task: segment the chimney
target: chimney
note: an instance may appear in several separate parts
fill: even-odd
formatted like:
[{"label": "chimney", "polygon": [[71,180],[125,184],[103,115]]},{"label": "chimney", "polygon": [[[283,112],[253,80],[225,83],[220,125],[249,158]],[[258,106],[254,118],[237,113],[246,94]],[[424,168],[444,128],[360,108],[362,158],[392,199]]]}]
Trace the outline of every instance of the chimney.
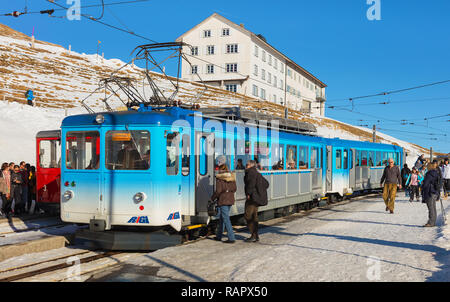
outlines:
[{"label": "chimney", "polygon": [[245,28],[243,22],[242,24],[241,22],[240,27]]}]

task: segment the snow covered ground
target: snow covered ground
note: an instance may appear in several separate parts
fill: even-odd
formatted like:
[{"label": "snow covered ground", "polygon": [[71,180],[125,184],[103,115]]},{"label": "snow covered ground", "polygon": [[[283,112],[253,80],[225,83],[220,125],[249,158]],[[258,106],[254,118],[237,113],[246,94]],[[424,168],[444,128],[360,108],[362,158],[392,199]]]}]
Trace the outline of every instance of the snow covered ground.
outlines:
[{"label": "snow covered ground", "polygon": [[[422,228],[427,219],[427,209],[425,205],[417,202],[411,203],[399,193],[394,216],[386,213],[384,203],[380,198],[353,202],[280,224],[266,227],[261,230],[261,243],[246,243],[241,240],[249,236],[247,232],[237,233],[237,243],[230,245],[206,239],[192,244],[169,248],[131,259],[125,264],[159,268],[156,276],[189,281],[241,281],[245,282],[264,281],[446,281],[450,281],[450,248],[449,227],[442,227],[442,216],[438,220],[439,227],[433,228]],[[450,201],[444,201],[448,211],[450,207]],[[438,204],[438,214],[442,214]],[[103,278],[107,278],[107,274],[103,273]],[[83,276],[84,281],[89,276]]]}]

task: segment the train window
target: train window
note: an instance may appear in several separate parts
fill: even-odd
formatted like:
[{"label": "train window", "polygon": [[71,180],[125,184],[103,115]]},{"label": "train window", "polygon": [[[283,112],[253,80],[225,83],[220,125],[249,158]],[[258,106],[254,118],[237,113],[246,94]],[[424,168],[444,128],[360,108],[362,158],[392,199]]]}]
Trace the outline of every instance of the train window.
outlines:
[{"label": "train window", "polygon": [[388,154],[387,152],[383,152],[383,163],[382,161],[383,166],[386,166],[388,163]]},{"label": "train window", "polygon": [[343,154],[343,167],[344,169],[348,169],[348,150],[346,149],[344,149]]},{"label": "train window", "polygon": [[198,155],[199,159],[199,173],[201,176],[205,176],[207,173],[207,158],[208,160],[206,149],[207,142],[207,138],[204,136],[203,135],[200,139],[200,154]]},{"label": "train window", "polygon": [[60,149],[61,141],[59,140],[42,140],[39,144],[39,166],[42,168],[60,168],[61,152],[61,147]]},{"label": "train window", "polygon": [[383,154],[379,151],[377,151],[376,154],[376,166],[382,166],[382,155],[380,154]]},{"label": "train window", "polygon": [[287,145],[286,154],[286,161],[287,169],[290,170],[296,170],[297,168],[297,146],[289,145]]},{"label": "train window", "polygon": [[312,147],[311,150],[311,159],[310,164],[312,169],[319,168],[320,163],[319,162],[319,148],[317,147]]},{"label": "train window", "polygon": [[236,139],[234,141],[235,163],[234,168],[235,166],[235,170],[245,170],[245,167],[247,162],[250,158],[248,153],[245,152],[247,148],[244,141]]},{"label": "train window", "polygon": [[342,169],[342,150],[338,149],[336,151],[336,169]]},{"label": "train window", "polygon": [[308,169],[308,147],[302,146],[300,146],[299,149],[299,168],[302,169]]},{"label": "train window", "polygon": [[178,151],[179,147],[179,133],[174,132],[176,133],[168,133],[167,135],[166,148],[166,169],[167,175],[178,175],[179,169],[179,155]]},{"label": "train window", "polygon": [[374,153],[375,155],[374,151],[369,151],[369,166],[372,167],[374,166],[375,159],[374,157]]},{"label": "train window", "polygon": [[100,146],[99,148],[100,135],[98,131],[80,131],[78,132],[68,132],[66,138],[66,168],[73,170],[95,170],[99,168]]},{"label": "train window", "polygon": [[183,134],[182,139],[182,156],[181,154],[182,162],[182,175],[184,176],[188,176],[190,172],[190,136],[187,134]]},{"label": "train window", "polygon": [[361,151],[360,150],[356,150],[356,157],[355,155],[356,162],[356,166],[361,166],[361,160],[360,162],[361,158],[360,160],[361,155]]},{"label": "train window", "polygon": [[354,154],[353,156],[353,150],[350,150],[350,169],[353,169],[353,158]]},{"label": "train window", "polygon": [[130,131],[108,131],[105,138],[106,146],[106,154],[105,158],[106,162],[106,168],[109,170],[148,170],[150,166],[150,134],[148,131],[136,130]]},{"label": "train window", "polygon": [[256,142],[258,143],[254,143],[254,153],[255,153],[254,157],[256,162],[261,170],[268,170],[270,166],[270,146],[268,142]]},{"label": "train window", "polygon": [[361,151],[361,166],[368,166],[367,155],[368,152],[366,151]]},{"label": "train window", "polygon": [[272,161],[273,165],[272,166],[272,170],[284,170],[284,145],[274,144],[272,144],[272,151],[271,153],[272,157]]}]

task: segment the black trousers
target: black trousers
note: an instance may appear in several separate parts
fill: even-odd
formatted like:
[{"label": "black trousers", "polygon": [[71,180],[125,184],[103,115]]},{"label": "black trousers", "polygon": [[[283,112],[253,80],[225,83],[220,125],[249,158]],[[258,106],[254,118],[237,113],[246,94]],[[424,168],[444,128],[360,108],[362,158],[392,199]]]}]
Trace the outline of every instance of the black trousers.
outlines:
[{"label": "black trousers", "polygon": [[1,193],[0,192],[0,197],[2,201],[2,212],[3,210],[4,214],[7,214],[11,212],[11,208],[12,200],[7,198],[5,194]]},{"label": "black trousers", "polygon": [[416,196],[416,200],[419,200],[419,187],[418,185],[416,186],[411,185],[410,188],[410,200],[412,201],[414,200],[414,196]]}]

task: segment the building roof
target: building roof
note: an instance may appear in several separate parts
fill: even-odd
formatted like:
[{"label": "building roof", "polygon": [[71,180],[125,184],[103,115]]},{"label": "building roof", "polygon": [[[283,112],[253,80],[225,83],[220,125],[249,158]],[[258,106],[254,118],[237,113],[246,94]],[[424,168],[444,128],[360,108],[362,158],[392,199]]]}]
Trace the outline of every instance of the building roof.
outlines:
[{"label": "building roof", "polygon": [[292,68],[296,69],[307,76],[311,80],[316,84],[323,88],[327,87],[327,85],[321,81],[316,77],[308,71],[296,63],[274,47],[270,44],[263,38],[261,38],[261,35],[258,35],[248,30],[242,25],[242,26],[235,23],[217,13],[215,13],[210,16],[186,32],[175,40],[178,41],[191,32],[195,30],[203,24],[213,18],[219,19],[221,21],[227,24],[235,29],[240,31],[249,36],[253,39],[258,41],[262,44],[266,46],[284,58],[291,67]]}]

